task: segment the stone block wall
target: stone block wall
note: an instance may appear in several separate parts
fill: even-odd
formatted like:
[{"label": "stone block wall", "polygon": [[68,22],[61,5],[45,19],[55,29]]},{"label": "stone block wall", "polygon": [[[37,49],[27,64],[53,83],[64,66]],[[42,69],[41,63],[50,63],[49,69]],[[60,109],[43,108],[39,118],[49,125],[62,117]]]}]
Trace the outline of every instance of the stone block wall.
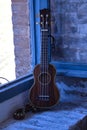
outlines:
[{"label": "stone block wall", "polygon": [[[54,52],[52,54],[52,58],[55,60],[66,61],[70,62],[87,63],[87,29],[87,0],[55,0],[51,0],[51,6],[52,22],[53,20],[52,27],[52,34],[55,38],[55,44],[56,48]],[[57,52],[57,56],[56,54]]]},{"label": "stone block wall", "polygon": [[16,76],[17,78],[22,76],[28,74],[31,69],[31,62],[30,47],[30,34],[29,19],[29,5],[28,7],[29,1],[27,0],[12,0],[12,19],[13,25],[14,41],[15,55],[15,59],[16,69],[15,67],[16,72]]},{"label": "stone block wall", "polygon": [[[87,65],[87,0],[51,0],[51,20],[52,18],[51,29],[52,35],[54,36],[55,40],[55,51],[52,52],[52,60],[59,61],[83,63],[86,63]],[[68,77],[58,76],[56,79],[56,81],[60,90],[61,98],[65,101],[72,101],[77,104],[80,105],[87,107],[87,81],[86,77],[85,79],[73,77]]]}]

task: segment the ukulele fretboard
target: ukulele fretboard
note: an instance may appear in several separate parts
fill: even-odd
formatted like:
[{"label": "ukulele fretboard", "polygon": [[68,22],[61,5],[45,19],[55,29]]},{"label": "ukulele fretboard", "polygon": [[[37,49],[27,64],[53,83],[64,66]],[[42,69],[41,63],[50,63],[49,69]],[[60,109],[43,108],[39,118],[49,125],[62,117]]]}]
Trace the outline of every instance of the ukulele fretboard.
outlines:
[{"label": "ukulele fretboard", "polygon": [[42,71],[46,71],[48,68],[48,62],[49,64],[48,55],[48,29],[43,29],[41,30],[42,34],[41,32],[42,36],[40,37],[42,37],[42,41],[41,50],[41,67]]}]

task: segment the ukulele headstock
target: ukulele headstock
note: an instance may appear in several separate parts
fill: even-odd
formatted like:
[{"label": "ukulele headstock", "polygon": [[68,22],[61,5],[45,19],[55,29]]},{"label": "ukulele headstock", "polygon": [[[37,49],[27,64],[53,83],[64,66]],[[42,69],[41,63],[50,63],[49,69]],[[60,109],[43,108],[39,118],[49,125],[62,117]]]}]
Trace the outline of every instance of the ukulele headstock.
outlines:
[{"label": "ukulele headstock", "polygon": [[43,29],[48,29],[48,28],[50,25],[50,10],[48,9],[42,9],[44,10],[40,10],[40,24]]}]

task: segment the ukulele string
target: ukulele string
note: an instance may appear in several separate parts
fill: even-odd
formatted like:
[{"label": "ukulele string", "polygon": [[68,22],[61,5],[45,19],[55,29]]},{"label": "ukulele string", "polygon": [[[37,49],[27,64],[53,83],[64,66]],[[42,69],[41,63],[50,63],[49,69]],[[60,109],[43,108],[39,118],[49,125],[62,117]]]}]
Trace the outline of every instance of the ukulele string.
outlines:
[{"label": "ukulele string", "polygon": [[43,70],[42,74],[43,72],[42,76],[43,74],[42,79],[43,77],[42,82],[43,82],[42,89],[42,96],[41,94],[42,98],[42,102],[44,99],[44,88],[45,76],[44,78],[45,72],[44,74],[45,70],[45,67],[44,69],[45,65],[44,66],[45,62],[45,55],[44,57],[45,53],[44,51],[45,49],[45,44],[44,46],[45,42],[44,31],[44,21],[45,23],[44,18],[43,16],[43,24],[42,37],[42,42],[43,46],[42,44],[43,49],[42,56],[43,54],[42,58],[43,56],[43,66],[42,64],[43,68],[42,66]]},{"label": "ukulele string", "polygon": [[45,46],[45,61],[46,71],[45,69],[46,73],[46,80],[45,89],[45,93],[46,97],[45,100],[47,100],[47,90],[48,78],[48,69],[47,58],[48,60],[47,53],[48,55],[47,51],[48,45],[47,39],[48,31],[46,31],[46,35]]},{"label": "ukulele string", "polygon": [[48,86],[48,42],[47,38],[48,34],[48,30],[47,32],[46,37],[46,67],[47,65],[46,69],[47,75],[47,79],[46,92],[47,97],[48,96],[47,92]]},{"label": "ukulele string", "polygon": [[[46,44],[45,37],[46,39],[45,32],[44,30],[44,97],[45,95],[45,93],[46,89],[45,91],[46,87],[45,89],[46,79]],[[43,98],[45,99],[45,97]]]},{"label": "ukulele string", "polygon": [[[46,45],[45,40],[45,30],[44,31],[44,82],[43,86],[44,90],[44,100],[45,98],[45,87],[46,77],[45,74],[46,76],[45,67],[45,43]],[[45,28],[45,27],[44,25],[44,30]]]},{"label": "ukulele string", "polygon": [[[44,45],[45,43],[44,48],[45,48],[44,51],[44,66],[45,70],[44,68],[45,76],[45,80],[44,83],[45,81],[44,87],[44,91],[45,99],[46,101],[46,91],[47,79],[47,63],[46,65],[47,57],[47,47],[46,49],[47,45],[46,47],[47,41],[47,31],[44,32],[44,38],[45,36],[44,41]],[[45,29],[46,27],[46,22],[45,24]]]},{"label": "ukulele string", "polygon": [[[42,63],[43,59],[42,58],[43,58],[41,54],[41,69],[40,75],[41,73],[40,80],[41,81],[40,84],[40,96],[42,93],[41,82],[42,82],[42,73],[41,75],[42,71]],[[41,46],[41,52],[42,50],[42,45]],[[41,39],[42,41],[42,37],[41,35]],[[42,44],[42,42],[40,43]],[[42,35],[42,32],[41,33]]]},{"label": "ukulele string", "polygon": [[49,80],[48,77],[49,79],[48,74],[48,14],[46,14],[46,26],[47,30],[46,35],[46,69],[47,77],[46,81],[47,79],[46,83],[47,81],[46,90],[46,94],[48,97],[48,82]]},{"label": "ukulele string", "polygon": [[42,86],[43,78],[42,80],[43,76],[42,78],[43,74],[42,76],[43,70],[43,31],[41,29],[41,52],[42,50],[41,55],[41,63],[40,67],[41,65],[40,69],[41,67],[40,78],[40,100],[42,100]]},{"label": "ukulele string", "polygon": [[[42,95],[42,100],[44,100],[44,88],[45,76],[45,72],[44,74],[45,70],[45,54],[44,49],[45,51],[45,47],[44,42],[45,44],[44,35],[44,30],[41,32],[43,33],[42,37],[43,41],[42,42],[43,46],[42,44],[43,49],[42,54],[43,55],[42,58],[43,56],[42,60],[43,64],[42,65],[43,70],[42,73],[42,94],[41,97]],[[44,18],[43,17],[43,19],[44,19]],[[43,26],[43,28],[44,28],[44,27]]]},{"label": "ukulele string", "polygon": [[46,18],[45,24],[44,37],[44,98],[46,101],[46,91],[47,79],[47,63],[46,65],[47,57],[47,50],[46,46],[47,48],[46,44],[47,40],[47,36],[46,23],[47,19]]},{"label": "ukulele string", "polygon": [[44,57],[44,53],[43,48],[44,50],[44,44],[43,46],[44,42],[44,35],[43,37],[44,33],[43,31],[44,27],[44,17],[45,16],[41,15],[42,19],[42,32],[41,30],[42,34],[41,32],[42,36],[42,39],[41,37],[42,41],[42,47],[41,45],[42,49],[42,53],[41,51],[42,55],[40,56],[42,56],[42,60],[41,69],[42,67],[41,74],[41,86],[40,84],[41,90],[41,95],[40,99],[43,100],[43,84],[44,76],[43,78],[44,74],[43,76],[44,68],[44,63],[43,65]]},{"label": "ukulele string", "polygon": [[[39,79],[40,83],[39,96],[41,95],[41,77],[42,65],[42,57],[41,53],[42,49],[42,41],[41,43],[41,47],[40,50],[41,48],[40,55],[41,56],[40,59],[41,63],[40,64],[40,75]],[[41,38],[41,37],[42,36],[40,32],[40,37]],[[41,33],[41,30],[40,31]],[[41,40],[41,39],[40,39],[40,40]]]},{"label": "ukulele string", "polygon": [[44,98],[46,101],[46,81],[47,83],[46,78],[46,32],[44,30]]},{"label": "ukulele string", "polygon": [[42,67],[41,76],[42,74],[41,79],[41,100],[43,100],[43,90],[44,78],[44,33],[42,29]]},{"label": "ukulele string", "polygon": [[[44,36],[45,34],[45,42],[44,40],[45,48],[45,55],[44,53],[45,60],[44,58],[45,64],[45,89],[44,87],[45,100],[47,100],[47,86],[48,78],[47,65],[47,35],[48,31],[46,30]],[[46,28],[47,30],[47,17],[46,19]]]},{"label": "ukulele string", "polygon": [[46,24],[47,28],[46,26],[47,30],[46,41],[47,46],[46,44],[47,49],[46,47],[47,52],[46,56],[47,60],[46,59],[47,65],[47,82],[46,91],[47,91],[46,95],[48,96],[48,90],[47,92],[48,88],[48,20],[47,22],[48,18],[48,15],[46,15]]}]

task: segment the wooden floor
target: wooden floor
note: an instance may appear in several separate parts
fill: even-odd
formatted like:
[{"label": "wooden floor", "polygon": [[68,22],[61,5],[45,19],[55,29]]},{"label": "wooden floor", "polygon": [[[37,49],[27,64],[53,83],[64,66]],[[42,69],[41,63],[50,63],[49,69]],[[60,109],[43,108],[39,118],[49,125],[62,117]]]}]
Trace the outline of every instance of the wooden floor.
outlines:
[{"label": "wooden floor", "polygon": [[20,121],[14,120],[13,118],[8,120],[9,121],[3,122],[0,126],[0,130],[47,130],[45,129],[50,130],[69,130],[69,127],[74,124],[79,120],[83,118],[87,113],[87,108],[84,107],[80,105],[80,106],[73,103],[68,102],[64,102],[60,101],[59,104],[50,110],[42,112],[35,113],[29,112],[26,116],[24,120]]}]

